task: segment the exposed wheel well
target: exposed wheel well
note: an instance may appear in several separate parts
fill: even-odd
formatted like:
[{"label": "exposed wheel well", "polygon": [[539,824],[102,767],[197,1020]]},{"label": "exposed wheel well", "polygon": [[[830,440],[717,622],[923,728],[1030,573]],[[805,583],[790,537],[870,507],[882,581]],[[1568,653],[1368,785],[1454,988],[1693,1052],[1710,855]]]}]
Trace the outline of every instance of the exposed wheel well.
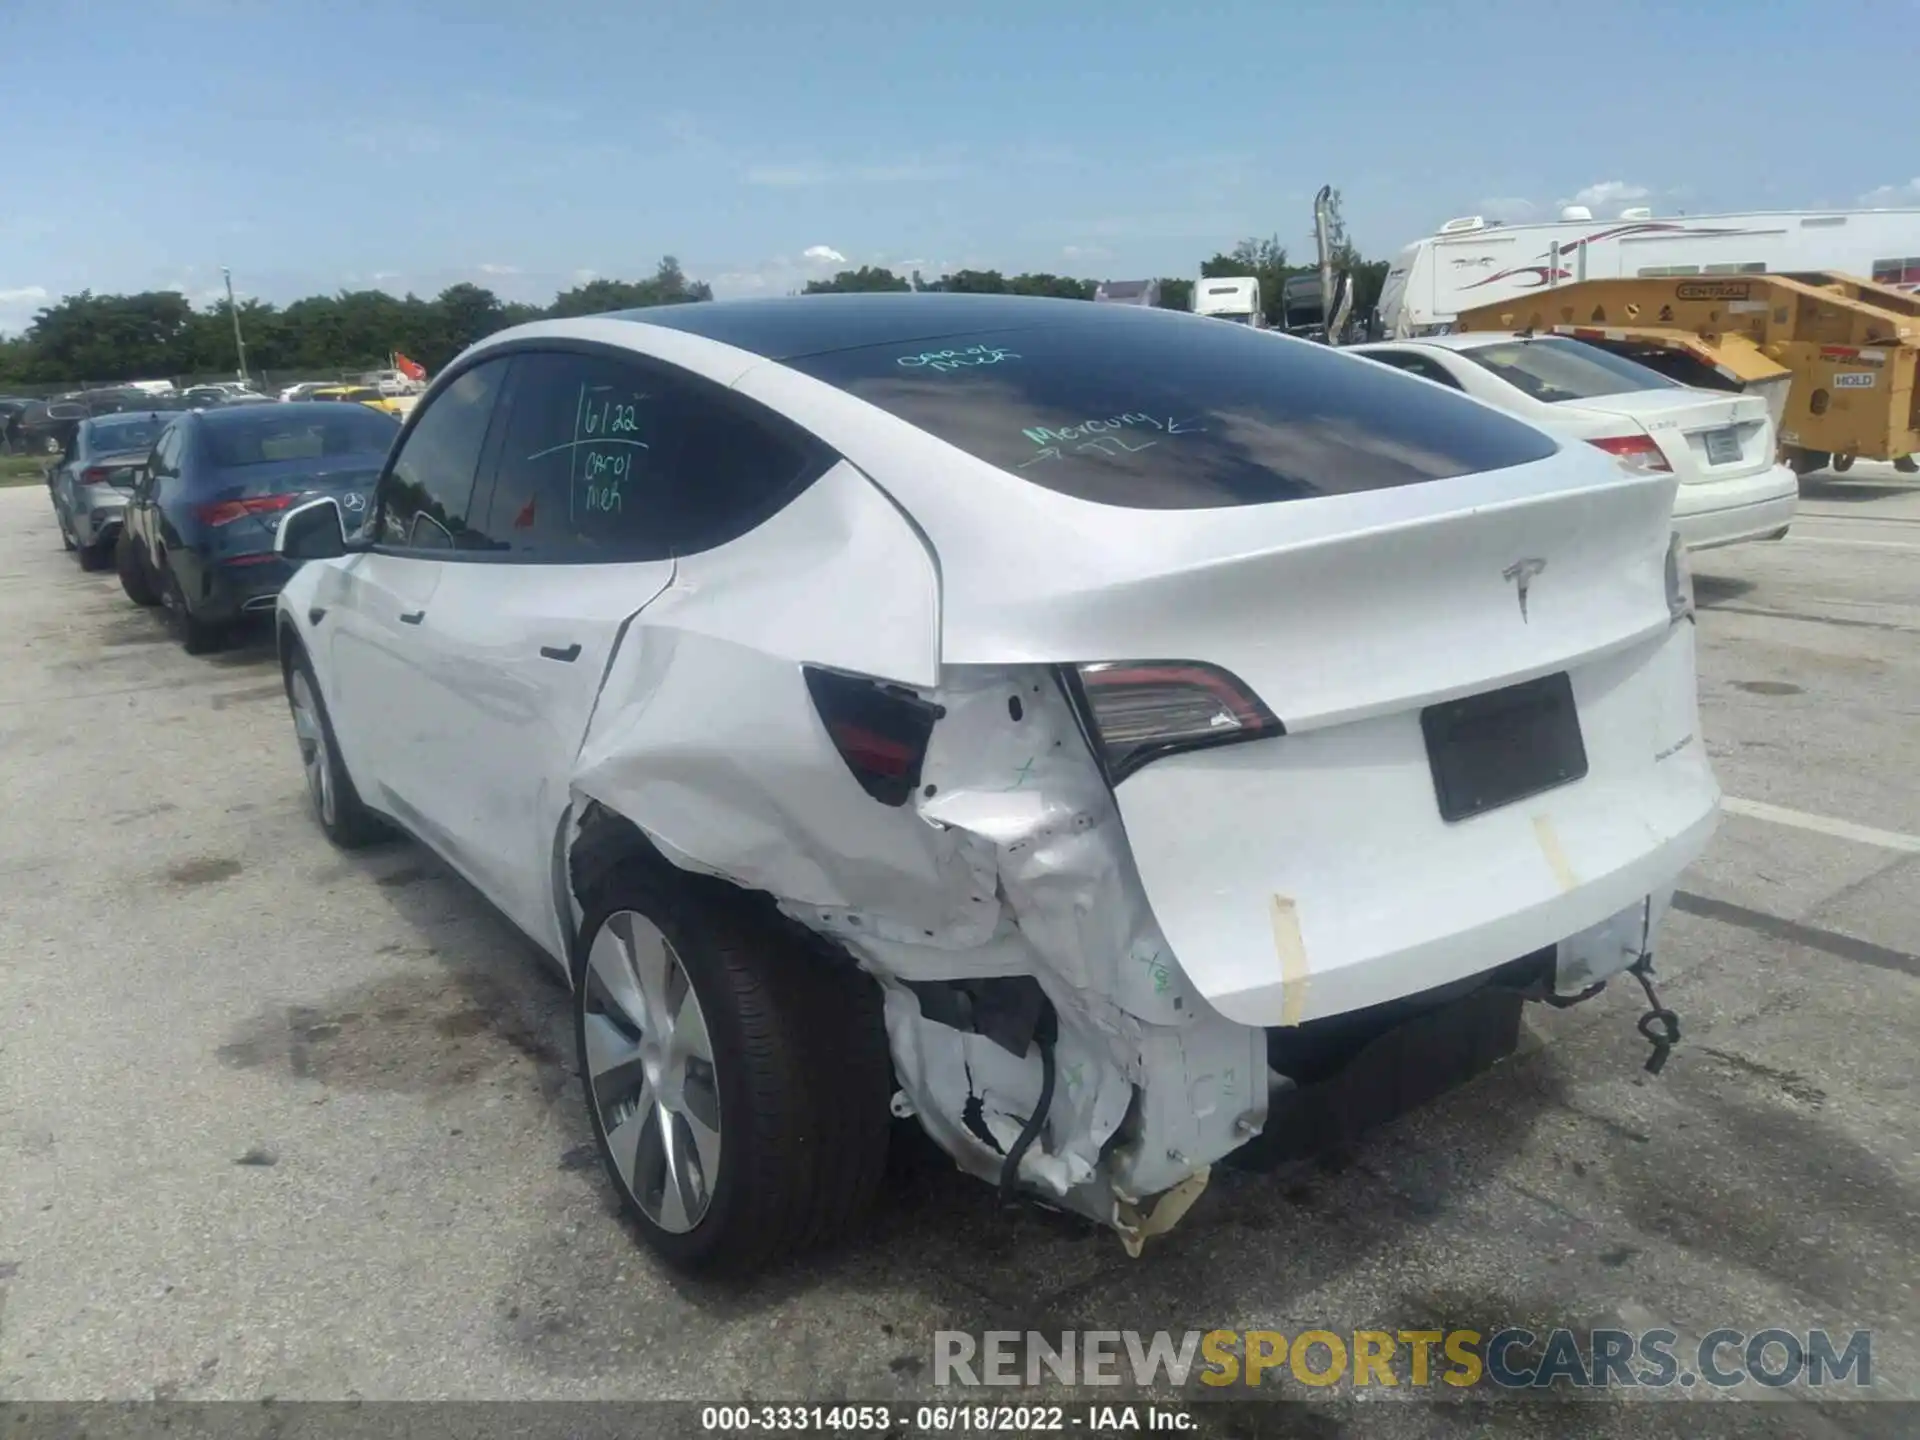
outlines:
[{"label": "exposed wheel well", "polygon": [[565,885],[569,893],[561,896],[571,944],[577,946],[581,937],[575,932],[573,907],[590,911],[595,895],[614,873],[631,868],[645,869],[663,885],[698,892],[707,903],[744,907],[794,940],[802,951],[826,965],[857,970],[857,963],[844,948],[781,912],[773,895],[745,888],[721,877],[684,869],[668,859],[640,826],[600,802],[589,800],[580,814],[578,834],[566,858]]}]

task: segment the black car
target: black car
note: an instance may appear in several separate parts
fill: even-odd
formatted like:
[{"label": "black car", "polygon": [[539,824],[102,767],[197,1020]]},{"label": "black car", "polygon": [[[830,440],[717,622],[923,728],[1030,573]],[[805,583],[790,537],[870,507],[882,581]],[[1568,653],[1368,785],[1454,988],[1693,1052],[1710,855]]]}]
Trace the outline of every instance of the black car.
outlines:
[{"label": "black car", "polygon": [[116,566],[127,596],[139,605],[166,605],[190,654],[215,648],[234,624],[251,612],[269,611],[293,566],[272,551],[281,513],[305,498],[332,496],[351,521],[364,515],[367,499],[399,427],[397,420],[366,407],[297,402],[191,411],[173,416],[138,474],[116,550]]},{"label": "black car", "polygon": [[135,477],[171,416],[138,412],[95,416],[80,422],[57,463],[47,470],[50,495],[66,548],[77,551],[83,569],[100,569],[110,562]]},{"label": "black car", "polygon": [[85,405],[63,399],[48,400],[30,399],[19,404],[19,408],[10,415],[0,415],[0,423],[4,423],[8,452],[18,454],[57,455],[68,445],[79,423],[87,418],[90,412]]}]

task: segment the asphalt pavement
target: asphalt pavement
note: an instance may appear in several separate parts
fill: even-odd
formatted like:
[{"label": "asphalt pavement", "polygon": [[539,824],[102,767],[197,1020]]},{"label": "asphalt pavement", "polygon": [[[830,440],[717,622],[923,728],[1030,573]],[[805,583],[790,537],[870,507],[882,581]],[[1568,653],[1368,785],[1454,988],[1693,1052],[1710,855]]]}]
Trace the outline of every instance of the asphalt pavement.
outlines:
[{"label": "asphalt pavement", "polygon": [[[353,858],[332,850],[308,817],[279,676],[265,636],[210,658],[187,657],[153,614],[63,552],[42,490],[0,492],[0,1399],[924,1398],[935,1330],[1540,1327],[1872,1329],[1875,1394],[1920,1398],[1920,1106],[1920,484],[1865,464],[1808,480],[1792,537],[1698,556],[1703,729],[1731,808],[1661,939],[1663,990],[1686,1030],[1663,1074],[1648,1076],[1631,985],[1565,1013],[1530,1007],[1522,1051],[1474,1084],[1317,1162],[1274,1177],[1222,1172],[1180,1228],[1131,1261],[1113,1236],[1028,1209],[1001,1210],[990,1190],[909,1147],[863,1242],[738,1290],[680,1280],[655,1265],[618,1220],[589,1145],[561,989],[530,945],[422,849],[400,842]],[[1440,1406],[1375,1407],[1370,1433],[1427,1433]],[[1793,1433],[1865,1433],[1859,1406],[1794,1422]],[[1559,1422],[1515,1410],[1500,1432],[1556,1434]],[[1584,1433],[1603,1433],[1617,1407],[1581,1412]]]}]

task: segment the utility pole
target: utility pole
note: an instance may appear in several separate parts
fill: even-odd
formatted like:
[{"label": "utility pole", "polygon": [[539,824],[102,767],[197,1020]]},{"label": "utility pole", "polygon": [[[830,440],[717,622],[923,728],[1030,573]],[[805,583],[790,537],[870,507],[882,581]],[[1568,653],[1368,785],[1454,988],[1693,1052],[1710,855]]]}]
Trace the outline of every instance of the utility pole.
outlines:
[{"label": "utility pole", "polygon": [[238,360],[238,368],[237,379],[244,384],[248,382],[246,355],[237,307],[232,286],[230,269],[222,267],[233,326]]}]

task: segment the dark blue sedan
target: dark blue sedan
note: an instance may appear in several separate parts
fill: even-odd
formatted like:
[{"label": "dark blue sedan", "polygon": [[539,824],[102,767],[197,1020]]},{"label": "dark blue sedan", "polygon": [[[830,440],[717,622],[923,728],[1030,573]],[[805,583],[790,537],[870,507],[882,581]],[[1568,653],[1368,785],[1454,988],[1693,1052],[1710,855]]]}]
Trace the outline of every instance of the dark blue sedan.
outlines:
[{"label": "dark blue sedan", "polygon": [[273,539],[283,512],[303,500],[327,495],[337,500],[350,523],[362,516],[399,424],[395,419],[364,406],[298,402],[188,412],[172,418],[137,475],[115,555],[124,591],[137,604],[167,607],[190,654],[217,648],[233,625],[251,612],[268,611],[293,567],[273,552]]}]

